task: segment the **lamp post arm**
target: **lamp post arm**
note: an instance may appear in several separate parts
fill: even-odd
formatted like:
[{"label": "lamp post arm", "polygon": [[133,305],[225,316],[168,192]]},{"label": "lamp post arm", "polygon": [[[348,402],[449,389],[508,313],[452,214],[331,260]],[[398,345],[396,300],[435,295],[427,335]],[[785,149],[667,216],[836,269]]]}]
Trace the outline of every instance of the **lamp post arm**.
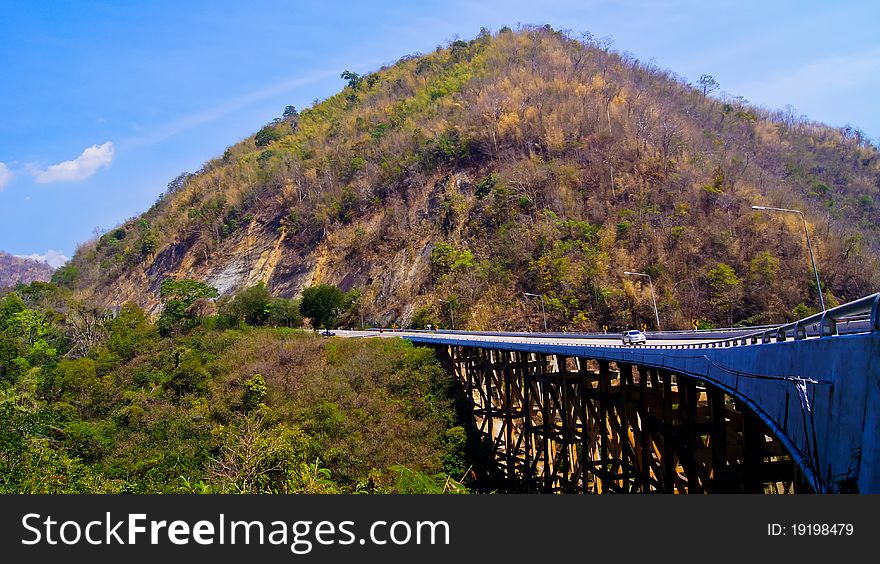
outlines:
[{"label": "lamp post arm", "polygon": [[764,211],[772,211],[796,213],[800,215],[804,229],[812,265],[816,279],[820,302],[823,312],[827,310],[825,305],[823,293],[810,238],[806,222],[804,213],[799,210],[762,206],[754,206],[753,204],[752,209]]},{"label": "lamp post arm", "polygon": [[657,307],[655,294],[653,288],[652,277],[648,274],[636,272],[625,271],[624,274],[629,275],[633,275],[645,277],[649,279],[649,285],[652,296],[652,303],[654,308],[655,314],[655,318],[657,326],[658,332],[660,329],[660,324],[658,308]]}]

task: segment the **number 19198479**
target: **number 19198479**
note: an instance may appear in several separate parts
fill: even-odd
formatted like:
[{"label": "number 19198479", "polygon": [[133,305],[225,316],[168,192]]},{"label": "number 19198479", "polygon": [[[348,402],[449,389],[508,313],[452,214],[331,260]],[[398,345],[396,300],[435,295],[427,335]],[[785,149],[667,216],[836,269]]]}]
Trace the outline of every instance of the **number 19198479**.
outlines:
[{"label": "number 19198479", "polygon": [[854,526],[850,523],[799,523],[785,524],[769,523],[767,532],[768,536],[852,536],[854,533]]}]

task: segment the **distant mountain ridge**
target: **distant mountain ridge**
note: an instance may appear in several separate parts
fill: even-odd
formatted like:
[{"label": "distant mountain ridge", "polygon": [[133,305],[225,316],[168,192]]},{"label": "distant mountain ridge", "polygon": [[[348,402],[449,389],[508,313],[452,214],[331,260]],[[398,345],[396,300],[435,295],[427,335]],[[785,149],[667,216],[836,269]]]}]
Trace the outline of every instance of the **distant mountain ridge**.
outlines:
[{"label": "distant mountain ridge", "polygon": [[[783,321],[817,308],[818,295],[799,217],[790,214],[753,211],[752,204],[801,209],[806,214],[827,303],[848,300],[880,289],[880,153],[857,129],[830,127],[750,105],[744,98],[707,96],[717,85],[711,77],[693,86],[671,72],[546,27],[527,26],[454,42],[429,54],[408,56],[367,76],[344,71],[342,91],[306,110],[285,109],[284,115],[190,174],[179,175],[150,210],[82,246],[58,278],[111,307],[130,299],[156,313],[160,281],[169,276],[200,279],[229,294],[263,281],[274,294],[292,298],[310,285],[325,283],[360,289],[366,322],[404,325],[431,322],[480,329],[540,327],[543,305],[552,330],[628,327],[655,319],[648,286],[625,270],[650,274],[664,328],[688,328],[694,318],[717,325]],[[543,295],[540,303],[524,293]]]},{"label": "distant mountain ridge", "polygon": [[51,278],[54,270],[51,266],[44,262],[38,261],[28,258],[17,257],[0,250],[0,288],[12,287],[20,283],[27,284],[36,281],[48,282]]}]

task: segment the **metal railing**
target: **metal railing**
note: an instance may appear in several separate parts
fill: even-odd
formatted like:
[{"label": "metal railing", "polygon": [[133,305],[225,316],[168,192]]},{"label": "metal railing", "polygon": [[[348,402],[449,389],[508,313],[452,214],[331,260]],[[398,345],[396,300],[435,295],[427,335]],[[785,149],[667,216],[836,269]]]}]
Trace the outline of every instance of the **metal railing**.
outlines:
[{"label": "metal railing", "polygon": [[[880,292],[876,293],[789,324],[783,325],[774,330],[766,331],[761,334],[763,342],[768,342],[771,337],[779,341],[784,341],[790,332],[795,340],[807,338],[807,326],[817,326],[821,337],[838,335],[838,323],[843,322],[869,321],[869,331],[880,331],[880,320],[877,315],[880,311]],[[765,335],[772,332],[772,335]]]},{"label": "metal railing", "polygon": [[[425,329],[388,328],[371,327],[363,329],[366,331],[397,333],[414,333],[432,335],[456,335],[460,334],[482,336],[553,338],[577,339],[581,338],[619,340],[625,329],[617,329],[606,331],[547,331],[500,331],[478,330]],[[715,337],[721,338],[721,335],[733,333],[738,335],[749,334],[760,329],[775,329],[779,324],[767,325],[717,328],[694,330],[676,330],[646,331],[645,333],[656,338],[662,338],[666,336],[672,336],[705,340]]]},{"label": "metal railing", "polygon": [[[695,349],[718,348],[785,342],[789,339],[802,340],[811,337],[823,338],[838,335],[838,325],[842,323],[864,325],[866,330],[857,332],[880,332],[880,292],[862,298],[788,324],[758,328],[761,330],[730,338],[706,342],[685,344],[641,345],[637,348],[668,349]],[[590,334],[564,334],[516,333],[464,332],[405,331],[409,333],[426,334],[427,340],[441,340],[458,336],[466,339],[468,335],[485,337],[498,336],[522,336],[541,338],[566,337],[566,342],[549,342],[531,343],[538,347],[570,346],[611,347],[620,348],[620,345],[591,344],[580,345],[575,341],[579,337],[585,337]],[[473,340],[472,344],[479,346],[478,343],[492,343],[488,340]],[[436,338],[429,338],[433,332]],[[746,330],[756,328],[742,328]]]},{"label": "metal railing", "polygon": [[838,324],[843,323],[867,323],[867,332],[880,332],[880,292],[879,292],[796,321],[742,336],[706,343],[678,345],[655,345],[654,348],[713,348],[784,342],[791,338],[795,340],[803,340],[811,336],[811,328],[816,338],[828,337],[838,335]]}]

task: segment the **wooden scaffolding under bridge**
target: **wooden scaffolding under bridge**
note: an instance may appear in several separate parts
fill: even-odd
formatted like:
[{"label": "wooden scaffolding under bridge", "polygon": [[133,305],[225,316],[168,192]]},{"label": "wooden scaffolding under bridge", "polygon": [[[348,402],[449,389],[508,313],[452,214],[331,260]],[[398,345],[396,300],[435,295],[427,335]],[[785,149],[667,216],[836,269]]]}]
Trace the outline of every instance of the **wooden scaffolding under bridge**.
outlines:
[{"label": "wooden scaffolding under bridge", "polygon": [[791,493],[809,490],[797,467],[780,442],[754,413],[723,391],[698,380],[657,368],[560,355],[460,346],[437,345],[438,357],[454,375],[468,401],[473,428],[490,446],[503,477],[506,491],[570,493]]}]

